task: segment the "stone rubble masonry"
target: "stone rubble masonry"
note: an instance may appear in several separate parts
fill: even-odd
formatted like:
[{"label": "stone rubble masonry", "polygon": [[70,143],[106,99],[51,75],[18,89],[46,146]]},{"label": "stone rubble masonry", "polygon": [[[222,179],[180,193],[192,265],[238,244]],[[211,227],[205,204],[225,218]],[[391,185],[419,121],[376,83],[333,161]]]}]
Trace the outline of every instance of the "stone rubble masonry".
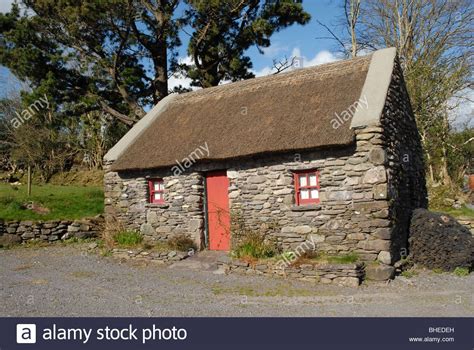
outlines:
[{"label": "stone rubble masonry", "polygon": [[122,260],[130,260],[137,261],[150,262],[160,264],[167,264],[183,260],[190,256],[187,252],[173,251],[164,251],[160,252],[154,251],[149,251],[142,249],[132,249],[114,248],[111,252],[113,257]]},{"label": "stone rubble masonry", "polygon": [[[357,253],[362,261],[378,261],[383,264],[391,265],[400,258],[407,243],[408,227],[412,209],[427,206],[421,145],[398,63],[394,70],[380,124],[355,128],[355,143],[349,146],[275,155],[257,155],[248,158],[208,163],[198,163],[179,176],[174,176],[170,169],[126,171],[118,173],[108,170],[110,163],[106,164],[105,185],[105,210],[106,220],[116,216],[127,228],[140,230],[149,241],[164,241],[176,235],[184,234],[193,239],[200,248],[205,246],[204,190],[204,176],[207,171],[226,169],[230,184],[228,191],[232,218],[238,217],[248,229],[265,233],[268,240],[272,241],[285,251],[295,249],[302,244],[316,243],[316,250],[331,254]],[[303,207],[295,206],[293,171],[316,168],[320,174],[320,204]],[[165,205],[148,204],[147,178],[163,178],[165,186]],[[233,245],[238,241],[237,232],[232,231]]]},{"label": "stone rubble masonry", "polygon": [[409,229],[412,212],[417,208],[427,208],[428,203],[424,169],[422,145],[406,89],[401,68],[397,59],[392,75],[392,79],[384,108],[382,121],[384,142],[387,153],[387,160],[388,190],[390,201],[390,220],[395,223],[392,234],[392,243],[390,249],[391,261],[394,262],[407,255],[407,246]]},{"label": "stone rubble masonry", "polygon": [[11,238],[9,241],[21,243],[32,240],[48,241],[51,242],[68,239],[73,237],[83,239],[87,238],[98,237],[103,229],[104,221],[103,216],[99,215],[93,218],[86,218],[79,220],[62,220],[38,221],[0,221],[0,235],[4,238]]},{"label": "stone rubble masonry", "polygon": [[327,284],[335,284],[345,286],[355,287],[359,286],[364,277],[365,273],[364,269],[365,267],[364,263],[344,264],[323,264],[319,265],[309,264],[303,264],[297,267],[290,266],[283,269],[274,262],[257,262],[254,266],[248,263],[237,259],[233,259],[226,257],[222,257],[218,262],[218,266],[226,273],[255,274],[275,276],[305,281],[316,282]]}]

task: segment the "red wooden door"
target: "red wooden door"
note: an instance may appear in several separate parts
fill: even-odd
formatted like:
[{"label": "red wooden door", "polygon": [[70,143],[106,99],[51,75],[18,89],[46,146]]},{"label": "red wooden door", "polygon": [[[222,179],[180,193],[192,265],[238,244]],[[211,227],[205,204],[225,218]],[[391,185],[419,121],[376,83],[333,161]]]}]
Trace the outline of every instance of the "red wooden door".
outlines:
[{"label": "red wooden door", "polygon": [[226,251],[230,249],[230,223],[229,202],[228,193],[229,181],[226,174],[226,171],[216,171],[207,174],[206,180],[207,196],[208,227],[209,241],[209,250],[224,250]]}]

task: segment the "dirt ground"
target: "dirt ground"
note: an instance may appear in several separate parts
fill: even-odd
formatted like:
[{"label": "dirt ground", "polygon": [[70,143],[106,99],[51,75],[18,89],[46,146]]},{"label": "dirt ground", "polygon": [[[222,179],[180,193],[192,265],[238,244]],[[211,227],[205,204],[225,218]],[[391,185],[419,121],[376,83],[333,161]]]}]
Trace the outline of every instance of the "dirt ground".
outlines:
[{"label": "dirt ground", "polygon": [[412,278],[398,277],[389,283],[365,283],[358,288],[341,287],[257,276],[224,275],[216,272],[214,266],[194,266],[188,264],[166,267],[161,265],[126,262],[122,263],[110,257],[103,257],[95,252],[89,252],[86,245],[40,247],[0,250],[0,316],[319,316],[434,316],[474,316],[473,300],[474,274],[464,277],[422,271]]}]

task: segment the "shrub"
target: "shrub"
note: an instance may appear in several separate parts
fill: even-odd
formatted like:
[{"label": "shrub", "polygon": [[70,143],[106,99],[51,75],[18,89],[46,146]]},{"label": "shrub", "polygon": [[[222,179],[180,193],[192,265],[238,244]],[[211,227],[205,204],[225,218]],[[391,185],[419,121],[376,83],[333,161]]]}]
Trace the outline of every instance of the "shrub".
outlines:
[{"label": "shrub", "polygon": [[470,272],[468,268],[462,267],[456,267],[453,272],[456,275],[460,277],[464,277],[469,275]]},{"label": "shrub", "polygon": [[253,231],[247,231],[241,236],[241,240],[233,252],[237,258],[248,257],[257,258],[269,258],[275,256],[277,250],[275,246],[265,241],[265,239],[263,235]]},{"label": "shrub", "polygon": [[168,242],[168,245],[170,249],[186,252],[190,250],[197,250],[196,244],[195,243],[192,239],[188,237],[183,234],[184,235],[179,235],[171,238]]},{"label": "shrub", "polygon": [[114,236],[114,241],[120,246],[124,246],[126,247],[139,245],[143,241],[143,237],[139,232],[132,230],[124,230],[126,231],[121,231],[116,233]]}]

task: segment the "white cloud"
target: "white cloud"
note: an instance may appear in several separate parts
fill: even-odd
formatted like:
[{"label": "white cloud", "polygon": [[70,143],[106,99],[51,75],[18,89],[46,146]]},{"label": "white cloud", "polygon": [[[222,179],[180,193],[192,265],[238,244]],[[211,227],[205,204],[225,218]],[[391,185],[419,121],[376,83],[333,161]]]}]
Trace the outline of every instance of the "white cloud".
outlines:
[{"label": "white cloud", "polygon": [[465,127],[474,128],[474,89],[465,89],[459,93],[459,97],[451,99],[450,104],[453,108],[451,111],[449,118],[451,125],[456,129],[462,129]]},{"label": "white cloud", "polygon": [[0,0],[0,12],[5,13],[10,11],[13,0]]},{"label": "white cloud", "polygon": [[[334,54],[329,51],[325,50],[319,52],[312,58],[308,58],[302,55],[300,48],[294,48],[288,60],[294,57],[297,59],[298,67],[297,68],[309,67],[332,62],[336,61],[340,59]],[[271,74],[275,72],[275,69],[271,66],[266,66],[259,70],[253,70],[253,72],[257,77]],[[289,68],[294,70],[296,68]]]},{"label": "white cloud", "polygon": [[[168,86],[169,90],[171,90],[181,85],[184,88],[189,88],[196,89],[196,87],[191,87],[191,84],[192,80],[191,79],[184,76],[183,74],[179,73],[174,73],[168,80]],[[193,59],[189,56],[183,58],[179,58],[178,61],[181,64],[185,64],[189,65],[193,64]]]},{"label": "white cloud", "polygon": [[329,51],[325,50],[318,52],[313,58],[309,59],[301,54],[301,52],[299,48],[294,48],[292,52],[292,57],[296,57],[301,59],[303,68],[304,67],[309,67],[332,62],[339,60],[334,54]]},{"label": "white cloud", "polygon": [[262,49],[264,56],[269,56],[272,58],[279,55],[284,52],[287,52],[289,49],[289,47],[280,43],[272,43],[269,47],[263,48]]}]

